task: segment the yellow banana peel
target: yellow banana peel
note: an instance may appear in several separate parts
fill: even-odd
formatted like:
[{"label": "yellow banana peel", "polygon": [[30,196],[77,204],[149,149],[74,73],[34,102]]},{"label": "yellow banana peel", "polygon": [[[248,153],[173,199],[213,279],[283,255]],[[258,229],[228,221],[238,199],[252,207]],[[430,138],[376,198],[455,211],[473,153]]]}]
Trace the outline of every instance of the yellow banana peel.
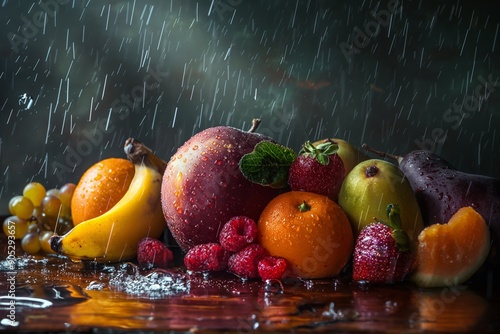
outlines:
[{"label": "yellow banana peel", "polygon": [[92,260],[109,263],[130,260],[136,258],[138,241],[145,237],[157,238],[161,236],[166,226],[161,206],[161,184],[166,162],[155,156],[149,148],[133,138],[129,138],[125,143],[124,150],[130,160],[134,163],[135,171],[134,177],[127,191],[118,203],[105,213],[99,216],[80,223],[63,236],[53,236],[51,242],[51,246],[54,251],[75,260]]}]

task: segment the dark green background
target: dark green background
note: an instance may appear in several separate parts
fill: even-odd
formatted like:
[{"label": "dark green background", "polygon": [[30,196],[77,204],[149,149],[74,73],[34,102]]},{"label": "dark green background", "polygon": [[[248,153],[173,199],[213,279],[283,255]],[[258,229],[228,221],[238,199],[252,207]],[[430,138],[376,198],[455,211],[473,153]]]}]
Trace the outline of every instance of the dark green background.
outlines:
[{"label": "dark green background", "polygon": [[[125,157],[122,148],[125,139],[132,136],[144,142],[166,160],[193,134],[209,126],[222,125],[248,128],[253,117],[262,117],[260,131],[297,150],[304,141],[337,136],[360,146],[364,142],[391,153],[404,154],[421,146],[434,150],[462,170],[499,177],[500,132],[499,17],[492,5],[476,1],[406,1],[397,3],[384,1],[260,1],[240,0],[200,1],[22,1],[2,0],[0,4],[0,102],[0,214],[7,214],[7,201],[33,179],[43,183],[47,188],[58,187],[67,182],[76,182],[88,167],[104,157]],[[17,100],[24,92],[34,98],[33,106],[27,110]]]}]

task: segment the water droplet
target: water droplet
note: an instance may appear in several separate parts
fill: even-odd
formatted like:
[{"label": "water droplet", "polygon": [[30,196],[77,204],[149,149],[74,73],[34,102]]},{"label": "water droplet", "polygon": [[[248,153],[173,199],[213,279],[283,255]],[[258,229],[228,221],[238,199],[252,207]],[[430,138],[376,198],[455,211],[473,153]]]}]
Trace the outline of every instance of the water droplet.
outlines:
[{"label": "water droplet", "polygon": [[393,313],[397,311],[398,307],[398,306],[397,302],[390,301],[386,301],[385,304],[385,311],[388,313]]},{"label": "water droplet", "polygon": [[314,283],[313,280],[304,280],[304,286],[307,287],[305,288],[309,290],[313,288],[314,287]]},{"label": "water droplet", "polygon": [[266,294],[282,294],[284,293],[284,289],[283,284],[280,280],[272,279],[268,279],[270,280],[266,280],[265,283],[264,290]]},{"label": "water droplet", "polygon": [[93,281],[89,283],[89,285],[84,289],[86,290],[97,291],[101,291],[104,287],[105,289],[106,284],[102,282],[98,281]]}]

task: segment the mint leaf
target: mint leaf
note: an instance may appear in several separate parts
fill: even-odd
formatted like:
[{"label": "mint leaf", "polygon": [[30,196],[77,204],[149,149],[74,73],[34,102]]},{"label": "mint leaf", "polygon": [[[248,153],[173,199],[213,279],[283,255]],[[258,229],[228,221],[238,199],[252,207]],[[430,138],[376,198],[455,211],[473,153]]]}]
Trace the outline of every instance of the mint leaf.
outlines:
[{"label": "mint leaf", "polygon": [[252,152],[244,155],[240,160],[239,166],[242,173],[249,181],[262,185],[269,186],[273,188],[282,188],[287,186],[288,176],[290,166],[297,156],[293,150],[285,146],[268,141],[262,141],[257,144]]}]

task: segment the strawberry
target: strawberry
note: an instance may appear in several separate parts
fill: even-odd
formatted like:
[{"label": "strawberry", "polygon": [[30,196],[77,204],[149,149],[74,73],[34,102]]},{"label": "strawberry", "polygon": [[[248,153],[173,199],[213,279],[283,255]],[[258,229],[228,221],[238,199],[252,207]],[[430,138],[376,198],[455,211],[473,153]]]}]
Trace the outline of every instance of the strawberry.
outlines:
[{"label": "strawberry", "polygon": [[403,281],[412,269],[414,261],[414,252],[411,250],[409,236],[401,229],[400,212],[399,204],[389,204],[387,207],[388,222],[379,219],[363,228],[358,236],[354,250],[353,261],[353,280],[358,281],[363,281],[371,283],[394,283]]},{"label": "strawberry", "polygon": [[311,143],[308,140],[302,147],[297,158],[292,162],[289,171],[288,183],[292,191],[307,191],[327,196],[333,200],[337,200],[338,194],[346,173],[346,170],[343,161],[337,153],[338,145],[331,142],[326,142],[315,146]]}]

